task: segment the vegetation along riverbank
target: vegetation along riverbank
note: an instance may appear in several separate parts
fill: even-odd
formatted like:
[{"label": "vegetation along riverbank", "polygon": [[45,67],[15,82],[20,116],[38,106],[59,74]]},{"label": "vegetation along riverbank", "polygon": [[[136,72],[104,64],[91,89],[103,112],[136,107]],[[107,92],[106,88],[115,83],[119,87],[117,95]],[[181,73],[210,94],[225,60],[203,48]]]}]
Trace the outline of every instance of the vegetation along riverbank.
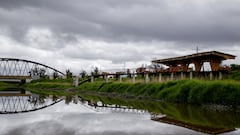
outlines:
[{"label": "vegetation along riverbank", "polygon": [[94,91],[104,93],[111,93],[142,98],[142,97],[146,97],[159,100],[170,102],[184,103],[197,104],[212,104],[231,105],[235,106],[236,105],[240,105],[240,83],[236,81],[225,80],[223,81],[212,81],[190,80],[182,80],[178,81],[172,81],[161,83],[121,83],[113,82],[105,83],[103,82],[85,83],[76,88],[83,91]]},{"label": "vegetation along riverbank", "polygon": [[114,81],[112,82],[106,82],[102,81],[88,82],[84,83],[77,87],[73,87],[71,80],[51,80],[53,81],[45,80],[25,84],[23,87],[27,90],[33,91],[39,93],[49,93],[60,95],[72,94],[83,93],[96,93],[104,95],[112,95],[127,98],[136,98],[140,99],[145,98],[159,100],[169,102],[181,103],[194,104],[214,104],[236,106],[240,106],[240,84],[238,81],[232,80],[205,81],[201,80],[183,80],[173,81],[158,83],[138,83],[122,82],[122,83]]},{"label": "vegetation along riverbank", "polygon": [[189,104],[208,105],[220,105],[233,106],[235,107],[240,105],[240,86],[239,77],[240,71],[236,72],[233,72],[227,76],[226,76],[224,80],[199,80],[195,79],[191,80],[190,79],[180,80],[161,82],[147,82],[141,81],[141,78],[136,77],[135,83],[131,82],[131,78],[123,78],[121,82],[115,78],[109,79],[107,83],[106,80],[102,78],[95,78],[94,82],[88,82],[80,83],[88,78],[79,79],[79,86],[75,87],[73,85],[73,80],[70,76],[68,79],[60,79],[60,78],[51,80],[49,79],[41,79],[33,81],[30,83],[22,84],[12,83],[8,83],[0,82],[0,90],[17,88],[21,88],[36,93],[58,95],[73,95],[81,93],[92,93],[100,95],[115,96],[122,97],[120,98],[151,99],[158,100],[166,102],[179,103]]}]

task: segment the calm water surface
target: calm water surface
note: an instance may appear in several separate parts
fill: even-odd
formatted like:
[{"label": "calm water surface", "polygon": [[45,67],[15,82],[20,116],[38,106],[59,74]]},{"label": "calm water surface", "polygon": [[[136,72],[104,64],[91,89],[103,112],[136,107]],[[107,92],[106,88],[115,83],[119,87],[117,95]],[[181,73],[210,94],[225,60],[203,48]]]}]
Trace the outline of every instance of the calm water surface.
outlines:
[{"label": "calm water surface", "polygon": [[[168,124],[163,122],[151,120],[152,119],[166,117],[185,123],[187,121],[194,123],[194,125],[201,125],[201,121],[210,125],[215,125],[215,123],[205,118],[215,115],[212,111],[208,112],[204,111],[202,112],[190,107],[184,108],[181,106],[174,106],[160,103],[156,103],[152,101],[138,101],[130,100],[128,101],[119,99],[98,97],[96,96],[77,96],[65,98],[61,98],[41,96],[35,96],[35,98],[27,96],[23,98],[19,99],[15,96],[9,96],[0,96],[0,108],[2,112],[0,115],[1,124],[0,129],[0,135],[24,135],[28,134],[37,135],[82,135],[93,135],[97,134],[104,135],[110,135],[114,134],[125,135],[140,134],[144,135],[148,134],[157,135],[167,135],[165,134],[173,135],[177,134],[188,135],[200,135],[205,133],[193,130],[180,126],[176,123]],[[227,134],[240,134],[239,130],[237,128],[238,125],[231,121],[233,119],[238,120],[239,115],[230,114],[225,117],[229,120],[227,127],[236,129],[235,131],[226,133]],[[217,122],[221,128],[224,123],[220,118]],[[193,110],[199,111],[195,114],[188,114],[191,113],[196,113]],[[19,101],[22,104],[18,104]],[[25,110],[31,110],[29,112]]]}]

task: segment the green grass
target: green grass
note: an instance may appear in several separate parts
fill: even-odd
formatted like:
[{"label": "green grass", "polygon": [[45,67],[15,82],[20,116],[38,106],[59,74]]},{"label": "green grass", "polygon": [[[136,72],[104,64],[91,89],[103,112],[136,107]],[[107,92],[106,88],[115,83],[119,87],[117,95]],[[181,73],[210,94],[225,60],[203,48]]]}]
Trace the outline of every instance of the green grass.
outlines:
[{"label": "green grass", "polygon": [[102,82],[86,83],[78,87],[78,90],[92,91],[110,93],[117,93],[123,95],[131,95],[137,97],[147,97],[161,100],[169,102],[187,103],[194,104],[210,104],[233,105],[240,105],[240,83],[236,81],[231,81],[227,80],[221,81],[212,81],[190,80],[182,80],[180,81],[173,81],[162,83],[126,83],[110,82],[108,83]]},{"label": "green grass", "polygon": [[56,80],[40,79],[42,80],[37,80],[26,84],[22,87],[27,90],[38,94],[51,95],[68,95],[72,93],[66,90],[69,89],[73,89],[72,82],[72,80],[70,79],[54,79]]},{"label": "green grass", "polygon": [[208,81],[198,80],[186,80],[172,81],[161,83],[154,82],[150,83],[144,83],[140,82],[136,83],[132,83],[129,81],[124,81],[121,83],[117,81],[114,81],[106,83],[103,79],[96,79],[93,83],[89,82],[84,83],[77,87],[72,87],[72,79],[62,79],[50,80],[42,79],[20,86],[17,84],[12,84],[0,82],[0,91],[7,88],[20,87],[27,89],[25,90],[33,91],[39,93],[48,93],[48,91],[52,94],[56,94],[60,95],[78,93],[84,91],[90,91],[100,93],[105,93],[109,94],[118,95],[122,97],[129,97],[144,98],[155,99],[168,102],[180,103],[193,104],[209,104],[232,105],[240,105],[240,82],[233,80]]},{"label": "green grass", "polygon": [[239,81],[240,79],[240,71],[232,71],[231,73],[226,76],[226,79],[236,80]]},{"label": "green grass", "polygon": [[9,89],[13,88],[17,88],[21,87],[19,84],[15,83],[10,83],[0,82],[0,90]]}]

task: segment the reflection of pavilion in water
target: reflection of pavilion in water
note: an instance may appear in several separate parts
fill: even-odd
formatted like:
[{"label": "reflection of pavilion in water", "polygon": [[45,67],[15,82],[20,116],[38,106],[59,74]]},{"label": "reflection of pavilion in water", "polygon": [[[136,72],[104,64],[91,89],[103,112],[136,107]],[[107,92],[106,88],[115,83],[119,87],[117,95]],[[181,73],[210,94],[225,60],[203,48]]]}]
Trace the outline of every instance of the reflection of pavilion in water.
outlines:
[{"label": "reflection of pavilion in water", "polygon": [[[178,119],[171,115],[171,113],[169,114],[165,112],[165,114],[160,113],[165,111],[157,112],[157,113],[146,110],[148,109],[143,110],[134,108],[134,107],[128,106],[124,106],[113,104],[107,104],[103,102],[99,101],[88,100],[84,100],[76,96],[73,100],[73,102],[77,103],[77,101],[80,101],[80,103],[87,107],[88,107],[93,110],[100,112],[122,113],[129,113],[134,114],[145,115],[146,114],[151,116],[151,118],[150,119],[156,122],[164,123],[178,126],[186,128],[200,132],[210,134],[219,134],[229,132],[235,130],[233,127],[227,127],[220,125],[216,125],[212,126],[211,124],[209,125],[205,125],[197,122],[197,123],[192,122],[192,119],[188,120],[190,121],[185,121],[182,119]],[[180,112],[174,112],[176,108],[173,107],[171,111],[173,111],[172,113],[180,114],[178,113]],[[183,112],[191,114],[191,109],[188,108],[188,110]],[[181,115],[177,115],[180,117],[184,117],[185,115],[184,116],[181,110]],[[205,119],[207,118],[205,115],[200,118],[201,119]],[[166,110],[167,110],[168,107],[166,107]],[[186,117],[188,118],[187,114]],[[136,107],[137,106],[139,105],[134,106]],[[202,113],[197,113],[200,114]]]},{"label": "reflection of pavilion in water", "polygon": [[42,109],[52,105],[62,100],[56,100],[48,98],[27,92],[25,90],[21,89],[22,90],[6,90],[0,91],[0,114],[8,114],[21,113],[34,111]]}]

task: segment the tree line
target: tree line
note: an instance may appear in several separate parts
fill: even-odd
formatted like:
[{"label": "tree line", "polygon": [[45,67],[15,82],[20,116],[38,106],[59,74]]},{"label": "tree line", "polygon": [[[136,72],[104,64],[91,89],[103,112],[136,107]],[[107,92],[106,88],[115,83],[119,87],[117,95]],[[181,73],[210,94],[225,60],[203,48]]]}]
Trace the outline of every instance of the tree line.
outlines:
[{"label": "tree line", "polygon": [[[49,75],[47,75],[46,69],[42,68],[33,68],[29,73],[30,76],[33,77],[38,77],[38,79],[42,78],[46,79],[49,78]],[[81,78],[85,78],[89,76],[89,75],[86,70],[81,70],[79,74],[80,77],[81,75]],[[73,72],[70,71],[70,69],[67,69],[66,71],[66,75],[65,73],[67,79],[72,78],[73,76]],[[99,68],[97,67],[95,67],[93,71],[89,74],[94,76],[96,75],[99,75],[100,71],[99,73]],[[60,77],[59,73],[55,71],[52,75],[53,79],[56,79]]]}]

